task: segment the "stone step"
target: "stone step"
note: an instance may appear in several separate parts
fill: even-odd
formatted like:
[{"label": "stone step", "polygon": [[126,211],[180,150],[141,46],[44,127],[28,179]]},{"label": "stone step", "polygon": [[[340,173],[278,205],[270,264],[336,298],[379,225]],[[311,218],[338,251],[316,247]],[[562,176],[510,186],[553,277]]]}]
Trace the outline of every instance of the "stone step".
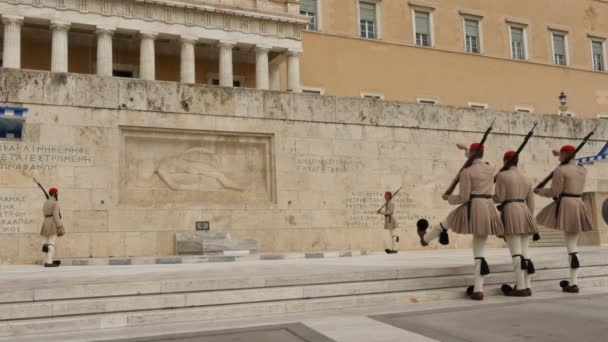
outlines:
[{"label": "stone step", "polygon": [[[142,294],[139,290],[149,284],[141,284],[132,285],[131,294],[124,294],[125,284],[121,287],[123,295],[109,294],[99,286],[80,289],[76,286],[67,289],[61,288],[46,292],[46,298],[31,302],[0,304],[0,321],[7,320],[41,318],[54,318],[66,316],[180,308],[263,302],[349,296],[379,293],[402,292],[443,288],[462,288],[471,284],[473,280],[470,275],[454,275],[414,277],[410,276],[399,279],[372,279],[368,281],[342,279],[334,283],[306,284],[305,280],[295,284],[288,282],[289,286],[273,284],[266,279],[264,283],[245,283],[243,288],[236,288],[216,287],[211,291],[207,281],[188,281],[174,282],[161,293]],[[549,280],[562,280],[567,274],[567,268],[541,269],[535,276],[536,281]],[[486,277],[486,284],[501,284],[513,280],[513,274],[508,268],[493,273]],[[608,276],[608,265],[584,267],[581,272],[586,277]],[[63,291],[64,299],[58,299]],[[87,296],[82,299],[76,296]]]},{"label": "stone step", "polygon": [[187,255],[156,257],[127,257],[105,258],[79,258],[61,259],[62,266],[114,266],[137,265],[166,264],[185,264],[208,263],[263,260],[281,260],[296,259],[329,258],[352,257],[368,255],[371,253],[365,250],[343,251],[308,252],[264,253],[257,254],[249,250],[234,250],[228,251],[211,252],[205,255]]},{"label": "stone step", "polygon": [[[0,322],[0,337],[35,335],[44,335],[63,332],[86,331],[113,328],[121,328],[163,324],[241,318],[259,316],[278,315],[348,308],[391,305],[397,303],[409,305],[417,305],[428,302],[440,300],[464,298],[464,290],[462,286],[432,290],[385,292],[377,294],[357,294],[342,296],[262,302],[251,302],[243,304],[214,305],[197,307],[115,313],[94,315],[84,315],[56,318],[25,319]],[[582,277],[578,284],[583,288],[608,286],[608,275],[591,277]],[[557,279],[549,279],[534,281],[534,291],[559,291]],[[487,285],[486,290],[486,295],[500,295],[499,286]]]}]

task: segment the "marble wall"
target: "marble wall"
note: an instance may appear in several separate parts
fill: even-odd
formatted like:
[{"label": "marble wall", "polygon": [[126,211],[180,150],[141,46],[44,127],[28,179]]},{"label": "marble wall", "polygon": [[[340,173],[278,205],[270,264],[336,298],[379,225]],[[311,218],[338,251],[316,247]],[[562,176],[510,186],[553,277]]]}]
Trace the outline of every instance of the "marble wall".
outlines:
[{"label": "marble wall", "polygon": [[[440,197],[465,159],[454,144],[478,141],[487,125],[495,118],[494,132],[487,141],[487,161],[497,166],[505,149],[515,149],[536,119],[541,123],[521,160],[522,168],[536,180],[544,178],[557,164],[550,151],[565,143],[576,144],[598,121],[548,115],[506,112],[278,92],[66,74],[0,69],[0,106],[21,106],[29,108],[23,141],[0,140],[0,263],[34,263],[40,256],[41,239],[38,234],[42,218],[43,195],[32,180],[33,175],[47,187],[54,186],[60,188],[60,200],[67,233],[58,243],[58,257],[158,256],[174,254],[174,233],[194,231],[196,221],[209,221],[212,231],[229,232],[235,239],[257,238],[261,251],[293,251],[383,249],[387,240],[382,217],[376,214],[384,192],[404,187],[396,199],[403,249],[419,248],[414,222],[422,216],[438,222],[451,209]],[[588,191],[608,191],[608,171],[600,164],[589,166]],[[595,154],[608,138],[608,124],[604,121],[582,154]],[[470,237],[452,234],[452,248],[469,247]],[[491,244],[498,246],[503,242],[493,237]]]}]

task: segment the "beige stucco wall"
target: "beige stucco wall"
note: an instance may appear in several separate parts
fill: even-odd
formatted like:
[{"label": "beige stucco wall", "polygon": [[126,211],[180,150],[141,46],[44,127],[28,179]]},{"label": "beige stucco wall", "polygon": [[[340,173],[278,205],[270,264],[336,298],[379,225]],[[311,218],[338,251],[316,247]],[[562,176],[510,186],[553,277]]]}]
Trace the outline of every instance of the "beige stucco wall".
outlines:
[{"label": "beige stucco wall", "polygon": [[[569,109],[580,115],[595,117],[599,113],[608,113],[608,73],[592,72],[590,40],[587,34],[608,37],[608,2],[595,0],[577,1],[557,0],[525,1],[490,1],[468,0],[438,1],[433,0],[405,1],[385,0],[379,1],[381,27],[379,40],[360,39],[357,12],[357,1],[351,0],[321,1],[321,32],[307,32],[303,33],[304,51],[302,64],[302,82],[304,86],[324,88],[327,95],[359,96],[362,91],[383,93],[385,98],[410,101],[419,97],[437,98],[443,104],[465,106],[470,102],[486,103],[492,108],[503,110],[514,110],[514,106],[532,106],[536,112],[557,113],[558,107],[557,97],[562,90],[569,95]],[[414,46],[411,4],[433,6],[434,36],[434,48],[423,48]],[[482,55],[478,56],[464,53],[463,22],[461,11],[481,15]],[[529,61],[514,61],[510,59],[509,34],[507,20],[514,20],[527,24]],[[550,28],[568,30],[569,66],[553,66]]]},{"label": "beige stucco wall", "polygon": [[[0,105],[21,105],[29,108],[24,142],[0,141],[0,196],[3,200],[3,225],[0,229],[0,263],[30,263],[39,259],[42,194],[29,177],[34,174],[46,187],[58,186],[67,233],[58,243],[58,257],[90,257],[172,255],[175,232],[193,231],[195,221],[210,221],[212,231],[229,231],[234,238],[257,238],[261,251],[291,251],[383,249],[387,240],[382,217],[373,213],[382,202],[382,192],[405,186],[396,199],[403,249],[419,248],[414,223],[419,217],[441,220],[450,208],[440,196],[463,162],[462,152],[456,150],[453,143],[477,141],[491,118],[496,117],[495,132],[487,142],[487,160],[496,165],[505,149],[517,147],[533,120],[540,120],[538,131],[522,158],[522,168],[538,181],[556,165],[550,150],[567,142],[574,144],[598,121],[513,113],[346,98],[132,80],[72,74],[57,74],[0,69]],[[608,191],[608,173],[599,166],[590,166],[587,190]],[[582,153],[594,154],[608,137],[608,124],[602,123],[594,139]],[[470,237],[452,234],[452,248],[469,247]],[[209,165],[216,169],[209,178],[197,173]],[[168,186],[166,170],[171,181],[188,188],[176,190]],[[202,149],[194,158],[183,155],[193,147]],[[168,165],[187,165],[186,171],[167,169]],[[502,240],[491,238],[491,245],[502,246]],[[225,177],[222,183],[215,181],[219,175]],[[231,183],[242,190],[226,188]]]}]

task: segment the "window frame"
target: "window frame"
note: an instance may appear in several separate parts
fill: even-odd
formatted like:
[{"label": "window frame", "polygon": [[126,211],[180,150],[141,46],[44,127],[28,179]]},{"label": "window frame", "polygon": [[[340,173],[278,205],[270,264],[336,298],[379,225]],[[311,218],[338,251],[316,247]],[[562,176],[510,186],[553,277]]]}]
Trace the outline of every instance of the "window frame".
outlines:
[{"label": "window frame", "polygon": [[439,104],[439,101],[436,99],[432,98],[419,97],[415,99],[418,104],[437,105]]},{"label": "window frame", "polygon": [[476,109],[488,109],[489,107],[488,103],[472,102],[468,102],[467,105],[469,108]]},{"label": "window frame", "polygon": [[[357,33],[357,37],[361,39],[379,40],[382,39],[381,8],[381,0],[356,0],[357,2]],[[375,16],[374,29],[375,29],[373,38],[367,38],[361,36],[361,3],[366,3],[375,5]]]},{"label": "window frame", "polygon": [[369,99],[372,98],[378,100],[384,100],[385,97],[384,93],[372,92],[365,91],[361,91],[360,93],[360,97],[365,99]]},{"label": "window frame", "polygon": [[[470,15],[463,14],[462,16],[463,37],[464,49],[465,53],[475,54],[479,55],[483,54],[483,38],[482,21],[483,17],[481,17]],[[467,45],[466,22],[467,20],[476,21],[478,26],[478,52],[473,52],[467,51]]]},{"label": "window frame", "polygon": [[324,95],[325,93],[325,88],[321,87],[302,86],[302,92],[303,94],[316,95]]},{"label": "window frame", "polygon": [[558,115],[563,116],[572,117],[572,118],[576,117],[576,112],[570,111],[560,111],[559,110]]},{"label": "window frame", "polygon": [[[590,37],[590,41],[591,61],[592,71],[597,72],[604,72],[608,71],[607,65],[608,59],[606,55],[606,40],[605,38],[597,37]],[[595,69],[595,65],[593,49],[593,43],[595,42],[600,43],[602,47],[602,54],[603,59],[602,61],[603,65],[603,70],[597,70]]]},{"label": "window frame", "polygon": [[515,112],[522,113],[534,113],[534,107],[530,106],[515,106],[514,108]]},{"label": "window frame", "polygon": [[[570,64],[569,48],[568,39],[568,32],[555,30],[550,30],[550,37],[552,49],[552,61],[554,65],[561,66],[569,66]],[[564,40],[564,49],[565,53],[564,57],[565,59],[565,63],[563,64],[557,63],[555,51],[555,43],[554,39],[555,35],[558,35],[563,36]]]},{"label": "window frame", "polygon": [[[308,31],[318,32],[322,31],[322,21],[323,23],[322,16],[322,1],[324,0],[314,0],[312,1],[316,1],[316,7],[317,11],[314,16],[315,20],[315,29],[309,29],[308,27],[308,23],[305,30]],[[302,15],[301,12],[303,11],[299,11],[300,15]]]},{"label": "window frame", "polygon": [[[511,60],[520,61],[528,61],[530,54],[528,40],[528,28],[527,24],[512,22],[508,22],[507,26],[508,30],[509,38],[509,46],[510,56],[509,56]],[[522,29],[523,42],[524,54],[524,58],[522,59],[514,58],[513,41],[512,32],[512,28]]]},{"label": "window frame", "polygon": [[[431,48],[435,48],[434,14],[433,16],[434,9],[432,8],[416,6],[411,6],[411,15],[413,34],[413,44],[418,47]],[[429,14],[429,26],[430,24],[429,33],[429,46],[421,45],[417,45],[416,18],[416,12],[421,12]]]}]

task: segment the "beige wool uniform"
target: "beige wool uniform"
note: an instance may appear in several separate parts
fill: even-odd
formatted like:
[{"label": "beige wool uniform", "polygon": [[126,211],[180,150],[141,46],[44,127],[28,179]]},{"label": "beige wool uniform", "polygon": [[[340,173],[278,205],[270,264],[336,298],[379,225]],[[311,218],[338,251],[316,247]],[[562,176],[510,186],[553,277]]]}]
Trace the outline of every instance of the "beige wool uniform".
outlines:
[{"label": "beige wool uniform", "polygon": [[[456,233],[463,234],[471,234],[483,236],[492,235],[504,235],[504,230],[503,225],[499,218],[493,203],[492,196],[494,184],[494,169],[490,166],[486,164],[480,159],[475,159],[471,166],[461,171],[459,183],[459,193],[456,195],[450,195],[448,199],[448,203],[454,205],[462,204],[449,214],[445,222],[449,228]],[[480,195],[486,198],[473,198]]]},{"label": "beige wool uniform", "polygon": [[533,216],[535,205],[532,181],[519,171],[517,167],[513,166],[508,170],[499,173],[496,180],[495,191],[493,198],[495,203],[501,204],[507,201],[513,201],[504,205],[501,214],[505,235],[522,234],[533,234],[539,232]]},{"label": "beige wool uniform", "polygon": [[586,179],[586,169],[577,165],[574,160],[568,164],[557,167],[553,174],[550,188],[540,189],[539,195],[545,197],[557,199],[540,211],[536,218],[539,225],[554,229],[558,229],[568,233],[573,233],[584,232],[593,230],[593,226],[590,215],[581,197],[570,197],[564,196],[560,198],[563,194],[570,195],[582,195]]},{"label": "beige wool uniform", "polygon": [[393,202],[389,201],[386,205],[384,209],[380,211],[380,215],[384,215],[385,219],[384,229],[385,228],[386,229],[393,230],[397,228],[398,228],[398,224],[393,214],[394,214],[394,210],[395,206]]},{"label": "beige wool uniform", "polygon": [[45,201],[43,206],[43,210],[44,220],[41,229],[40,235],[47,238],[54,235],[57,235],[57,228],[63,225],[59,214],[60,210],[59,204],[54,198],[50,198]]}]

